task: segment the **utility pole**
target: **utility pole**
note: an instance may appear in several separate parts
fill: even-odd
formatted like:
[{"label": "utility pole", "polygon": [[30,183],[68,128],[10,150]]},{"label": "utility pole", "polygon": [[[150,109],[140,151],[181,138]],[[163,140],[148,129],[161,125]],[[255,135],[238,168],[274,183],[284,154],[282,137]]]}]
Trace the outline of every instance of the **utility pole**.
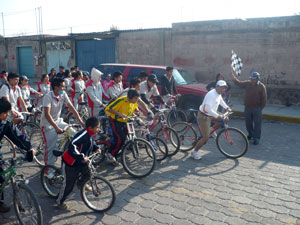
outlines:
[{"label": "utility pole", "polygon": [[3,34],[4,45],[5,53],[5,59],[6,71],[9,71],[8,56],[8,47],[6,42],[5,33],[4,18],[4,14],[2,11],[2,18]]}]

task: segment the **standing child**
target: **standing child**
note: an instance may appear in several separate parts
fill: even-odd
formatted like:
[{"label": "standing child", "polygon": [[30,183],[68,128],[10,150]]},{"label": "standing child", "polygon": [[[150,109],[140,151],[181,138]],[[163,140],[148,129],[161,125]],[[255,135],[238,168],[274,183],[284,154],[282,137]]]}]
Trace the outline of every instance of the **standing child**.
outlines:
[{"label": "standing child", "polygon": [[[85,126],[86,128],[76,133],[68,148],[64,153],[62,157],[63,162],[62,171],[63,169],[64,179],[63,184],[60,190],[60,192],[56,201],[59,209],[67,210],[68,206],[64,202],[66,198],[72,191],[78,179],[77,185],[79,186],[85,182],[90,176],[90,172],[88,166],[88,157],[91,153],[96,151],[101,152],[94,140],[94,135],[98,133],[100,129],[100,124],[99,120],[95,117],[91,117],[86,121]],[[79,175],[80,173],[82,179],[78,180]],[[89,189],[90,187],[86,185],[85,188]]]},{"label": "standing child", "polygon": [[84,93],[85,87],[86,89],[85,83],[83,79],[83,76],[81,71],[77,71],[75,74],[74,79],[72,81],[72,89],[74,90],[71,94],[73,104],[76,110],[78,109],[78,102],[79,104],[82,100],[83,102]]}]

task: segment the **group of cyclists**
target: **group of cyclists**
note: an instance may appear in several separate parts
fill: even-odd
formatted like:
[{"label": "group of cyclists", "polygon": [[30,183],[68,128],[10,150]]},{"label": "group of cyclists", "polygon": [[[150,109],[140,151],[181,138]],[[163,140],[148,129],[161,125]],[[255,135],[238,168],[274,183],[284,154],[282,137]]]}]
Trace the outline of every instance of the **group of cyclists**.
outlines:
[{"label": "group of cyclists", "polygon": [[[156,99],[161,105],[166,106],[170,98],[175,96],[179,97],[173,75],[173,67],[166,67],[166,73],[161,80],[162,90],[160,94],[157,87],[159,82],[156,75],[143,72],[131,80],[128,88],[124,90],[122,80],[122,72],[116,71],[112,74],[106,74],[104,82],[100,81],[104,74],[93,67],[90,77],[82,72],[77,66],[67,71],[61,66],[58,74],[53,68],[50,73],[42,75],[41,80],[37,85],[37,91],[28,85],[29,79],[25,76],[20,76],[15,73],[2,72],[0,94],[0,139],[5,135],[17,146],[28,151],[27,158],[31,161],[35,151],[31,147],[27,137],[19,132],[14,125],[23,120],[21,112],[30,112],[34,104],[41,111],[40,126],[45,144],[45,153],[44,157],[45,165],[54,164],[56,159],[52,152],[56,147],[58,137],[68,125],[62,116],[63,107],[67,107],[74,115],[84,129],[74,134],[73,138],[63,156],[64,184],[56,201],[59,208],[64,209],[68,208],[64,201],[73,188],[78,177],[78,171],[86,170],[87,156],[93,151],[101,151],[95,144],[94,136],[100,131],[100,116],[104,114],[108,117],[112,132],[112,142],[105,156],[108,162],[115,166],[119,166],[116,158],[126,139],[126,125],[128,118],[137,113],[153,118],[153,114],[156,110],[152,100]],[[213,118],[221,119],[222,115],[217,112],[219,103],[227,110],[231,110],[221,97],[228,86],[224,80],[216,81],[216,87],[207,94],[201,106],[198,119],[201,123],[201,128],[205,128],[204,135],[192,153],[192,158],[201,159],[198,150],[207,142],[211,122]],[[78,104],[87,100],[89,118],[84,121],[78,112]],[[10,208],[0,200],[0,212],[7,212]],[[37,99],[36,103],[31,103],[31,95],[35,95]],[[54,175],[49,173],[48,178]]]}]

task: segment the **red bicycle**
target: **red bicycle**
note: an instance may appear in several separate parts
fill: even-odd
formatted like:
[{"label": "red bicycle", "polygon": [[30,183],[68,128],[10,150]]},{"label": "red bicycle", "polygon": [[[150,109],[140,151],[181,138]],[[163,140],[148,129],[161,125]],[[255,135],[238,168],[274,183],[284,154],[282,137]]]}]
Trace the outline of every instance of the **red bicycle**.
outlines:
[{"label": "red bicycle", "polygon": [[[242,156],[247,152],[248,148],[248,141],[246,135],[240,130],[237,128],[227,126],[229,125],[225,121],[225,119],[222,119],[220,124],[215,127],[210,133],[210,137],[215,132],[220,129],[222,129],[218,133],[216,138],[216,142],[218,150],[224,155],[229,158],[238,158]],[[188,151],[193,149],[198,141],[202,138],[201,128],[198,122],[197,117],[198,110],[190,109],[191,115],[192,113],[196,121],[197,127],[200,134],[199,138],[195,129],[193,126],[193,123],[179,122],[174,124],[172,128],[177,132],[180,138],[181,145],[180,148],[181,151]],[[228,118],[231,113],[227,112],[224,114],[224,118]]]}]

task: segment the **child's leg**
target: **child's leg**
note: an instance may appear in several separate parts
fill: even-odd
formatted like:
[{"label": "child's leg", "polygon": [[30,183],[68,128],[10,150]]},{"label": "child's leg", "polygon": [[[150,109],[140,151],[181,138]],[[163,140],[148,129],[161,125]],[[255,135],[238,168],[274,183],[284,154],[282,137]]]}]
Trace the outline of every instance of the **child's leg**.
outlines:
[{"label": "child's leg", "polygon": [[58,135],[56,132],[54,128],[52,128],[45,130],[42,127],[42,130],[46,147],[44,155],[44,159],[45,165],[54,165],[56,158],[53,154],[53,150],[57,149],[56,148],[56,146]]},{"label": "child's leg", "polygon": [[60,192],[56,200],[56,203],[59,205],[63,204],[63,203],[68,195],[71,193],[78,178],[79,169],[76,167],[71,167],[63,163],[63,167],[62,168],[64,179],[63,184],[60,190]]}]

